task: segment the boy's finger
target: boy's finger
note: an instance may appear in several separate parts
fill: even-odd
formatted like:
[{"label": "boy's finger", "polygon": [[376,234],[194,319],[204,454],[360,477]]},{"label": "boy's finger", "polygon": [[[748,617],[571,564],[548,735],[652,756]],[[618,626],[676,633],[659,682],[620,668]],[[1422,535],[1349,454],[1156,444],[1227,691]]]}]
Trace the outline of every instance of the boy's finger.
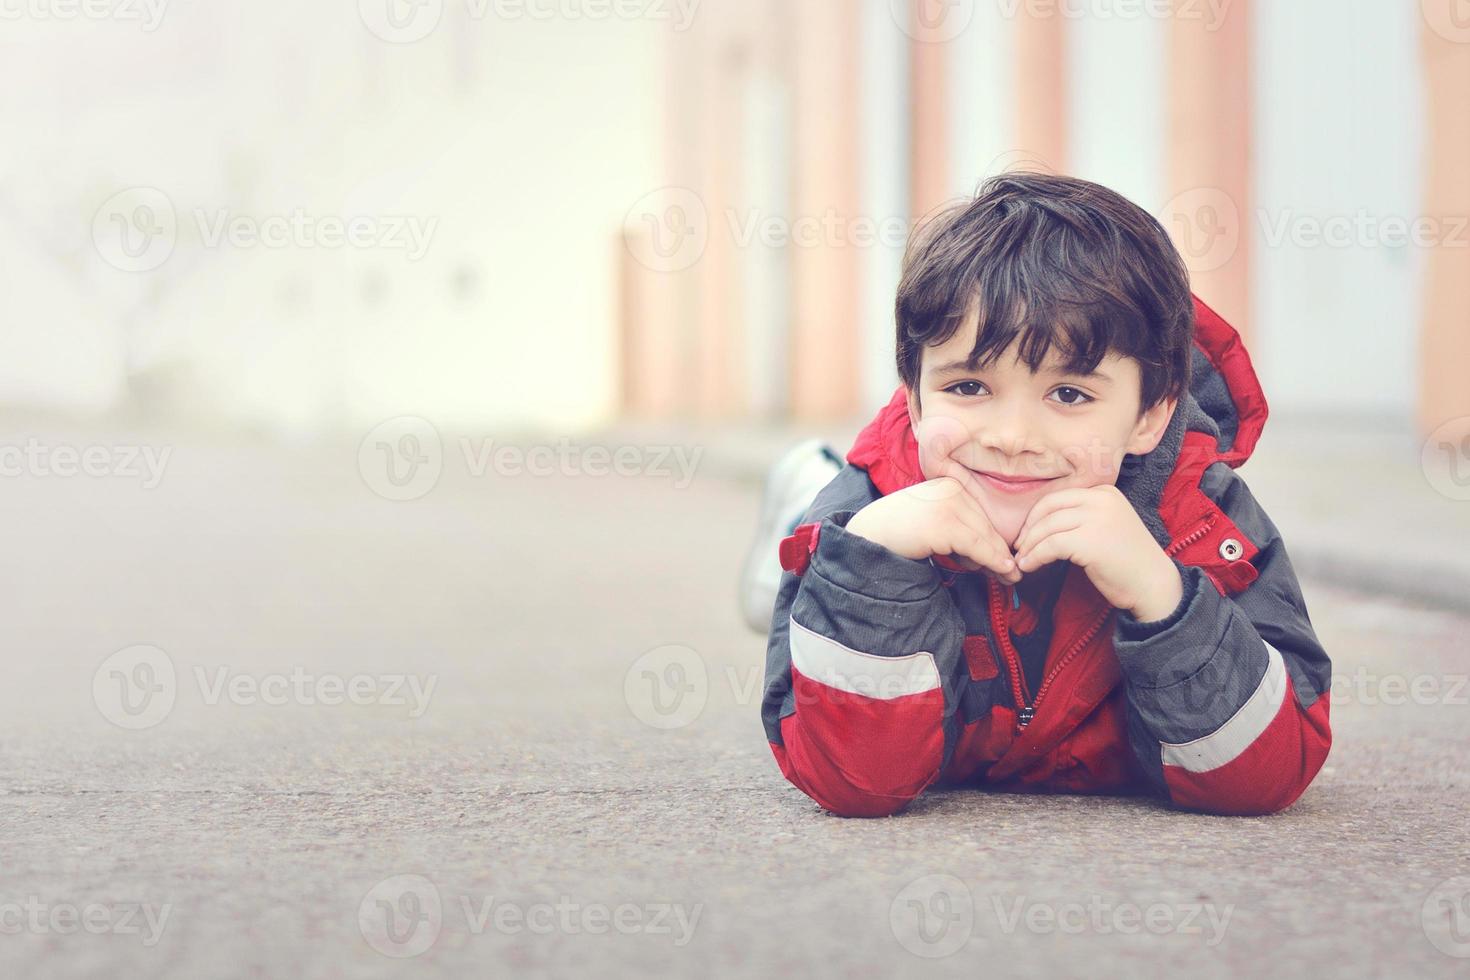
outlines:
[{"label": "boy's finger", "polygon": [[979,499],[970,494],[965,494],[955,501],[956,506],[967,522],[993,539],[1000,552],[1009,557],[1014,557],[1014,550],[994,526],[989,514]]},{"label": "boy's finger", "polygon": [[1019,557],[1023,555],[1034,545],[1052,534],[1062,531],[1075,529],[1081,526],[1081,522],[1074,509],[1054,513],[1037,521],[1022,530],[1015,543],[1015,554]]},{"label": "boy's finger", "polygon": [[1074,493],[1075,488],[1068,488],[1049,493],[1037,500],[1023,520],[1017,536],[1017,552],[1019,553],[1020,542],[1027,534],[1030,529],[1048,516],[1062,509],[1073,509],[1086,499]]},{"label": "boy's finger", "polygon": [[1057,531],[1040,540],[1026,556],[1026,565],[1028,569],[1034,570],[1052,562],[1062,560],[1072,560],[1074,555],[1075,529]]},{"label": "boy's finger", "polygon": [[957,538],[954,548],[1006,580],[1019,579],[1020,575],[1010,551],[998,534],[982,516],[978,521],[973,513],[955,513],[954,533]]},{"label": "boy's finger", "polygon": [[1015,549],[1011,547],[995,528],[989,514],[980,499],[972,493],[967,493],[955,503],[962,509],[968,518],[994,535],[997,542],[1007,555],[1015,554]]}]

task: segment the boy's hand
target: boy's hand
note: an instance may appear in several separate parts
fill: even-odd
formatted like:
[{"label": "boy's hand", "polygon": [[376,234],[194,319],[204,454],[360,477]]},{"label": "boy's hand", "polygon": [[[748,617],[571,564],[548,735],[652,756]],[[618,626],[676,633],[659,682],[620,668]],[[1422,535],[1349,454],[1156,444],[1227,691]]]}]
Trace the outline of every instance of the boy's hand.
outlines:
[{"label": "boy's hand", "polygon": [[1125,610],[1145,622],[1164,618],[1176,608],[1183,596],[1183,582],[1172,560],[1157,543],[1127,499],[1114,484],[1091,487],[1062,489],[1046,495],[1032,507],[1016,540],[1017,566],[1025,573],[1056,560],[1067,560],[1083,568],[1097,590],[1116,608]]},{"label": "boy's hand", "polygon": [[861,509],[848,521],[845,529],[904,557],[920,561],[935,555],[953,556],[957,563],[972,571],[990,569],[1002,581],[1013,585],[1021,576],[1010,551],[971,492],[956,478],[945,476],[919,483],[879,498]]}]

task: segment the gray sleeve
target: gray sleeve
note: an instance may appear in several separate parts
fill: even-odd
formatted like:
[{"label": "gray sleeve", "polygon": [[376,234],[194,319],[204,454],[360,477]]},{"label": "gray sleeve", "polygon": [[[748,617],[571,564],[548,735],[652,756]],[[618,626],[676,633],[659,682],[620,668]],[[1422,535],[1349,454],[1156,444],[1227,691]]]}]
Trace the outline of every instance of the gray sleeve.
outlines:
[{"label": "gray sleeve", "polygon": [[[801,523],[820,522],[818,544],[802,577],[784,571],[769,634],[762,715],[768,740],[780,744],[780,720],[796,710],[791,693],[791,623],[857,653],[880,657],[905,657],[922,650],[933,655],[944,691],[946,728],[957,727],[954,712],[967,671],[961,650],[966,627],[937,567],[927,560],[911,560],[844,529],[852,514],[880,496],[864,471],[849,464],[818,496]],[[947,761],[954,739],[947,736],[945,757]]]},{"label": "gray sleeve", "polygon": [[1146,762],[1157,764],[1160,743],[1189,743],[1221,730],[1270,679],[1271,671],[1284,672],[1300,705],[1306,709],[1328,690],[1331,664],[1310,623],[1302,591],[1279,531],[1241,478],[1224,463],[1210,466],[1200,487],[1259,550],[1252,560],[1258,577],[1237,595],[1225,596],[1201,569],[1175,561],[1183,583],[1183,597],[1173,612],[1158,621],[1140,622],[1125,610],[1118,610],[1113,644],[1124,676],[1132,716],[1135,747]]}]

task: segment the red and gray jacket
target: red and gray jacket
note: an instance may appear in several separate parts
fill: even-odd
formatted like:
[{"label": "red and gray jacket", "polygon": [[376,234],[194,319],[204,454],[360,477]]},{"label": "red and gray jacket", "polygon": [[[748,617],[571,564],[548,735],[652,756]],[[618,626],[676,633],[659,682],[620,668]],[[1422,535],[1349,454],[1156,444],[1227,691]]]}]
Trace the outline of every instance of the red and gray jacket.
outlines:
[{"label": "red and gray jacket", "polygon": [[1250,456],[1268,415],[1266,400],[1238,334],[1197,299],[1191,386],[1154,451],[1125,459],[1117,484],[1181,573],[1185,593],[1178,607],[1161,621],[1141,622],[1103,600],[1081,567],[1068,564],[1052,610],[1041,682],[1031,691],[1014,645],[1010,589],[985,572],[964,573],[943,559],[912,561],[843,529],[863,505],[923,479],[902,388],[859,435],[841,472],[821,491],[781,550],[783,574],[769,637],[762,714],[767,737],[783,775],[822,807],[845,816],[895,814],[930,785],[974,785],[1009,791],[1152,793],[1185,808],[1226,814],[1264,814],[1293,804],[1319,771],[1329,751],[1329,659],[1318,642],[1281,535],[1234,469]]}]

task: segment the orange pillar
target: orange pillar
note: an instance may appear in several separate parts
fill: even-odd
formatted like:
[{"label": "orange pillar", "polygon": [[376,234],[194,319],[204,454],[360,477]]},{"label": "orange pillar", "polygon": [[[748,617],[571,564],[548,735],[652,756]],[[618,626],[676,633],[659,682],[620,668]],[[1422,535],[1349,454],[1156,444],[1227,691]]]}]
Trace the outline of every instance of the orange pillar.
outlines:
[{"label": "orange pillar", "polygon": [[621,231],[622,251],[619,259],[620,377],[620,408],[625,415],[638,418],[685,418],[698,412],[706,326],[700,323],[700,265],[704,260],[711,228],[701,156],[706,135],[700,110],[709,81],[700,70],[709,41],[704,25],[697,20],[690,31],[673,35],[664,47],[663,84],[658,90],[664,124],[664,156],[660,173],[640,199],[631,202]]},{"label": "orange pillar", "polygon": [[707,17],[698,69],[703,77],[702,95],[698,111],[704,131],[699,162],[700,184],[708,224],[705,254],[694,268],[696,278],[698,338],[696,397],[699,415],[705,418],[733,419],[745,410],[742,299],[737,243],[730,233],[730,217],[739,213],[744,127],[741,101],[744,61],[730,54],[741,49],[739,8],[723,8],[720,16]]},{"label": "orange pillar", "polygon": [[1235,0],[1225,9],[1219,24],[1191,13],[1193,0],[1174,0],[1175,16],[1170,18],[1168,47],[1169,131],[1168,192],[1175,205],[1175,221],[1165,221],[1190,267],[1193,290],[1236,327],[1250,346],[1250,233],[1253,202],[1250,169],[1252,146],[1252,69],[1250,53],[1251,0]]},{"label": "orange pillar", "polygon": [[860,322],[858,306],[860,255],[850,236],[841,234],[860,214],[858,151],[859,24],[857,6],[848,0],[803,0],[790,6],[793,28],[791,49],[794,102],[793,122],[792,231],[799,221],[837,229],[834,235],[822,230],[817,245],[792,243],[791,406],[793,416],[806,420],[847,419],[859,408],[860,388],[859,366]]},{"label": "orange pillar", "polygon": [[681,379],[687,376],[689,366],[685,361],[678,315],[676,283],[643,257],[657,254],[651,244],[651,231],[629,224],[616,244],[620,335],[619,356],[619,408],[624,416],[644,419],[681,417],[692,407]]},{"label": "orange pillar", "polygon": [[922,9],[924,5],[935,6],[947,0],[911,0],[909,11],[910,61],[910,77],[909,190],[911,215],[920,218],[943,203],[949,195],[949,174],[950,156],[947,69],[949,45],[946,35],[937,33],[933,25],[942,23],[942,18],[935,18],[931,10]]},{"label": "orange pillar", "polygon": [[1426,217],[1438,220],[1447,233],[1436,237],[1436,245],[1427,249],[1419,357],[1420,373],[1416,420],[1421,438],[1450,420],[1470,415],[1470,266],[1470,248],[1466,247],[1467,230],[1454,231],[1470,212],[1470,117],[1465,108],[1465,93],[1470,92],[1470,27],[1460,29],[1452,16],[1456,0],[1434,0],[1425,4],[1421,48],[1426,76],[1427,143],[1423,210]]},{"label": "orange pillar", "polygon": [[1068,113],[1066,57],[1066,19],[1056,8],[1042,9],[1022,3],[1018,9],[1015,31],[1016,149],[1028,170],[1038,168],[1064,173],[1068,165]]},{"label": "orange pillar", "polygon": [[619,275],[622,361],[620,401],[625,412],[638,417],[737,418],[746,408],[744,341],[737,247],[729,232],[730,216],[738,211],[742,152],[741,102],[745,62],[728,54],[743,49],[742,8],[727,7],[695,21],[690,30],[674,34],[667,44],[666,84],[662,87],[666,125],[666,159],[660,184],[634,203],[623,228],[624,252]]}]

